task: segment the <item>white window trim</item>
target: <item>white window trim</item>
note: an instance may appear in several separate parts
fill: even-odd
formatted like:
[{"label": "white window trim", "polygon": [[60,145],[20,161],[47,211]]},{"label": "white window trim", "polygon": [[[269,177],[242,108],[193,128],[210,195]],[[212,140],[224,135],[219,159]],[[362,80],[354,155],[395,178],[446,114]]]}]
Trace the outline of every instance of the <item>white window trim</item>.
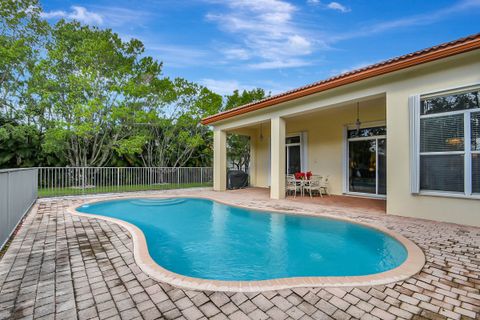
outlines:
[{"label": "white window trim", "polygon": [[472,112],[471,111],[465,112],[464,117],[464,191],[466,196],[472,196],[472,169],[471,164],[472,166],[471,141],[471,116]]},{"label": "white window trim", "polygon": [[456,198],[465,199],[480,200],[480,194],[474,193],[472,195],[468,196],[463,193],[459,192],[435,191],[421,190],[423,191],[420,191],[419,195],[424,196],[443,197]]},{"label": "white window trim", "polygon": [[453,94],[457,94],[464,93],[469,91],[478,89],[480,86],[480,82],[475,82],[473,83],[460,86],[448,87],[446,88],[429,91],[418,94],[419,95],[423,98],[428,98]]},{"label": "white window trim", "polygon": [[[384,120],[375,120],[371,121],[366,121],[361,123],[360,128],[361,129],[367,128],[378,127],[386,126],[386,121]],[[348,130],[352,130],[356,129],[356,124],[352,123],[349,123],[344,126],[347,134],[348,132]]]},{"label": "white window trim", "polygon": [[[472,168],[471,164],[472,154],[480,154],[480,151],[471,151],[471,114],[480,112],[480,109],[470,109],[440,113],[436,114],[420,115],[420,103],[421,99],[443,96],[451,94],[459,94],[480,89],[480,83],[476,84],[454,88],[449,88],[444,90],[414,95],[409,97],[410,131],[410,163],[411,169],[410,173],[411,179],[411,194],[418,195],[446,197],[473,199],[480,199],[480,194],[472,193]],[[440,155],[443,154],[464,154],[464,192],[456,192],[432,190],[420,190],[420,155]],[[455,115],[458,114],[464,114],[464,151],[440,152],[420,152],[420,119]]]},{"label": "white window trim", "polygon": [[[343,131],[343,140],[342,157],[343,161],[342,172],[343,179],[342,180],[342,193],[346,195],[362,196],[366,197],[375,198],[386,198],[386,195],[378,195],[363,193],[357,193],[349,191],[349,153],[348,142],[354,139],[362,140],[363,139],[367,139],[370,137],[348,138],[348,131],[356,129],[356,124],[352,123],[344,124]],[[362,122],[360,127],[361,129],[368,128],[386,126],[386,120],[374,120],[372,121]],[[380,138],[387,138],[387,136],[385,135],[380,136]]]}]

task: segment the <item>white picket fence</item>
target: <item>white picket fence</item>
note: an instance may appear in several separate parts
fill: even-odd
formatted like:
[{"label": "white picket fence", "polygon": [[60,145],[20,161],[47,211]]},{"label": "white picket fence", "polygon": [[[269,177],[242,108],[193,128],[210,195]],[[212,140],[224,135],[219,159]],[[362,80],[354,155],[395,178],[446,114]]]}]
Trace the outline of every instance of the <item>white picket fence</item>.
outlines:
[{"label": "white picket fence", "polygon": [[213,179],[213,171],[211,167],[38,167],[38,178],[39,196],[44,197],[66,195],[78,195],[98,193],[172,189],[194,187],[211,186]]}]

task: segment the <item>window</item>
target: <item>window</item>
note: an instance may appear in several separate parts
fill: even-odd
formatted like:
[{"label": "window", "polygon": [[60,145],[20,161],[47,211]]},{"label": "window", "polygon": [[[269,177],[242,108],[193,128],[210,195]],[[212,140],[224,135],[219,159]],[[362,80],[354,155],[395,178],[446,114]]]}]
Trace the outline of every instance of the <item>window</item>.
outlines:
[{"label": "window", "polygon": [[286,144],[300,144],[301,142],[300,135],[296,135],[296,136],[287,137],[286,140]]},{"label": "window", "polygon": [[307,132],[302,132],[297,134],[293,134],[286,137],[285,141],[286,147],[286,166],[285,170],[287,174],[293,174],[297,172],[306,171],[308,166],[307,165],[307,147],[306,149],[307,141]]},{"label": "window", "polygon": [[386,135],[386,126],[377,126],[379,127],[362,128],[358,130],[348,130],[347,134],[349,139],[351,138],[368,137],[379,136]]},{"label": "window", "polygon": [[412,192],[417,193],[421,191],[433,191],[463,194],[467,196],[480,195],[480,97],[479,88],[440,95],[417,97],[411,97],[410,101],[412,128]]}]

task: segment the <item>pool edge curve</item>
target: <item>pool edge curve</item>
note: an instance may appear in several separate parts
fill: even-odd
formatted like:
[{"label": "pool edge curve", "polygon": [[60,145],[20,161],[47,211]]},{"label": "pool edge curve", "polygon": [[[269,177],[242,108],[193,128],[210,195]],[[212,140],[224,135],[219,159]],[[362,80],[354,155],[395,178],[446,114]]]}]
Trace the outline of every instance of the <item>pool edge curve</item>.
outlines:
[{"label": "pool edge curve", "polygon": [[[382,285],[405,280],[418,273],[423,267],[426,261],[423,251],[414,243],[404,236],[385,227],[370,224],[339,216],[322,213],[310,213],[297,211],[293,212],[286,212],[281,210],[271,209],[265,210],[253,207],[240,205],[217,199],[211,196],[187,195],[131,195],[127,196],[117,196],[88,200],[67,208],[67,212],[77,216],[98,219],[115,223],[128,230],[132,237],[134,258],[141,270],[154,279],[180,288],[198,290],[233,292],[253,292],[279,290],[303,287],[356,287]],[[407,251],[407,257],[403,263],[396,268],[379,273],[369,275],[357,276],[296,277],[253,281],[233,281],[213,280],[189,277],[169,271],[161,266],[150,256],[144,232],[134,225],[123,220],[94,214],[78,212],[77,208],[86,204],[113,200],[128,199],[133,198],[197,198],[209,200],[231,206],[263,212],[271,212],[292,215],[300,215],[314,217],[321,217],[339,220],[364,226],[383,232],[401,243]]]}]

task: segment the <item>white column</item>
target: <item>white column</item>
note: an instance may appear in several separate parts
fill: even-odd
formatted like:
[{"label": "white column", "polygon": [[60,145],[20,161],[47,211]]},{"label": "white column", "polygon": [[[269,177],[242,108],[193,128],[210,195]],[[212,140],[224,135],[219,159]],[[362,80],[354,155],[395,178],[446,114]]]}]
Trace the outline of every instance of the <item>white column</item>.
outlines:
[{"label": "white column", "polygon": [[257,172],[257,143],[256,132],[254,131],[250,136],[250,155],[249,172],[250,186],[257,186],[257,180],[256,182]]},{"label": "white column", "polygon": [[271,119],[271,184],[270,197],[273,199],[280,199],[285,198],[285,136],[286,129],[285,126],[285,120],[279,117],[275,117]]},{"label": "white column", "polygon": [[216,130],[215,128],[214,133],[214,159],[213,164],[214,182],[213,187],[215,191],[226,191],[226,132],[221,130]]}]

